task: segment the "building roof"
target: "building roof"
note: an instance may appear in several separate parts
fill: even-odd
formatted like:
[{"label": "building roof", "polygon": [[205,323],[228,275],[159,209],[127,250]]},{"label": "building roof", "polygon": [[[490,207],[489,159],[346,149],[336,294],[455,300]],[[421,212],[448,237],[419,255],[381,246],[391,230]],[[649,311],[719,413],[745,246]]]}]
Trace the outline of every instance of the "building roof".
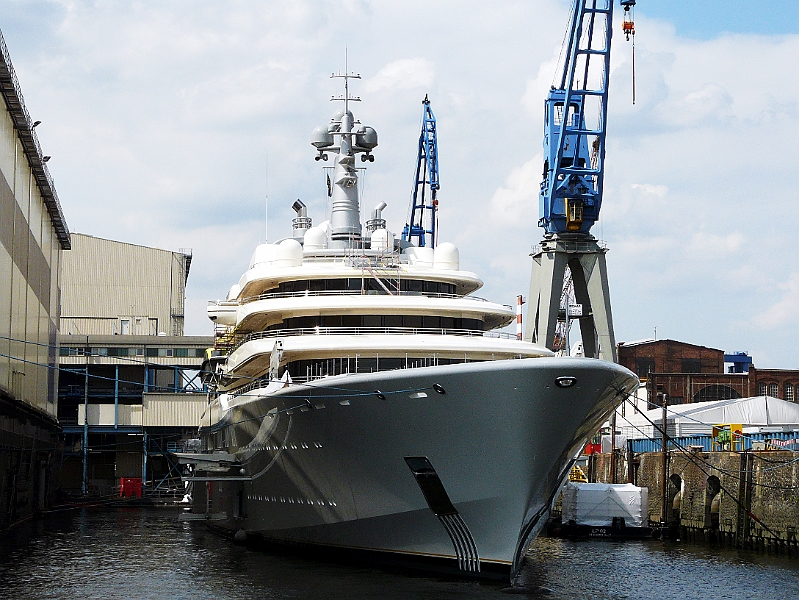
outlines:
[{"label": "building roof", "polygon": [[696,348],[703,348],[719,352],[723,352],[722,350],[701,345],[670,339],[660,339],[656,340],[652,339],[646,339],[642,340],[636,340],[628,342],[623,341],[618,343],[618,347],[629,347],[649,345],[665,343],[675,344],[684,346],[688,346]]},{"label": "building roof", "polygon": [[33,128],[33,122],[25,106],[18,80],[11,62],[9,53],[3,37],[0,32],[0,91],[5,101],[33,175],[49,215],[61,248],[67,250],[71,247],[69,230],[48,168],[45,162],[37,136]]},{"label": "building roof", "polygon": [[[799,404],[768,396],[753,397],[678,405],[667,406],[667,425],[669,434],[681,437],[696,435],[710,435],[713,425],[724,424],[740,424],[746,427],[772,428],[776,427],[791,430],[799,428]],[[627,415],[619,420],[618,427],[631,439],[658,437],[661,433],[654,429],[650,422],[660,425],[662,421],[662,408],[657,408],[633,415]]]}]

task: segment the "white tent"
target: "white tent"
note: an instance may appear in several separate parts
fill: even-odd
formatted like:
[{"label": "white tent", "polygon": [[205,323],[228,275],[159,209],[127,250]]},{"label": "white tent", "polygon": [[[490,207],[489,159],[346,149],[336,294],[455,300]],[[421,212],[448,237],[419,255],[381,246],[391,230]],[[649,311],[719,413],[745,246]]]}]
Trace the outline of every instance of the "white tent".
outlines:
[{"label": "white tent", "polygon": [[[684,437],[711,434],[713,425],[724,424],[742,424],[744,433],[799,431],[799,404],[767,396],[756,397],[667,406],[667,435],[674,437]],[[617,416],[617,429],[629,439],[659,438],[661,434],[649,421],[653,421],[660,428],[662,421],[662,408],[657,408],[635,414],[628,408],[625,417]]]}]

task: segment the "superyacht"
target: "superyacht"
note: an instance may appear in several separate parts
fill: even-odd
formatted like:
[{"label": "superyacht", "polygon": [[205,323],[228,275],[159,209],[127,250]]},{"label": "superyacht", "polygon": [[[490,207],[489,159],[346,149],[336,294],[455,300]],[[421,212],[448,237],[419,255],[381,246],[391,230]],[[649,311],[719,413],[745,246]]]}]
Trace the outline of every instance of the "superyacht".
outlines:
[{"label": "superyacht", "polygon": [[329,219],[314,225],[303,202],[294,202],[293,236],[276,243],[258,245],[248,268],[224,300],[209,304],[208,316],[216,324],[219,356],[211,359],[212,393],[200,426],[201,450],[179,456],[192,467],[193,513],[238,538],[298,546],[335,554],[347,551],[385,560],[479,576],[515,577],[529,546],[546,521],[555,494],[587,440],[638,382],[634,375],[618,365],[594,359],[564,357],[499,330],[516,320],[513,308],[472,296],[483,284],[477,275],[461,268],[458,249],[451,243],[415,245],[388,230],[380,202],[362,226],[356,157],[364,164],[373,162],[378,133],[357,121],[350,110],[349,75],[344,74],[343,104],[327,125],[314,129],[312,139],[317,161],[333,160],[328,172]]}]

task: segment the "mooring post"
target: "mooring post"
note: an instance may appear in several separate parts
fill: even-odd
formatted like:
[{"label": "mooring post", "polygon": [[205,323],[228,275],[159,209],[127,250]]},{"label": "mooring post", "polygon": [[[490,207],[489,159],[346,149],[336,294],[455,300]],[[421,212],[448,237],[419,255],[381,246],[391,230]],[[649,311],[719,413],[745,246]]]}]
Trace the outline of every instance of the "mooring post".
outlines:
[{"label": "mooring post", "polygon": [[617,484],[616,477],[616,413],[615,409],[611,419],[611,459],[610,463],[611,475],[611,479],[610,484]]},{"label": "mooring post", "polygon": [[668,510],[667,506],[668,502],[667,487],[668,478],[667,473],[668,468],[667,463],[667,393],[660,394],[662,407],[661,442],[662,445],[661,452],[661,522],[665,527],[668,523]]},{"label": "mooring post", "polygon": [[632,440],[628,439],[626,444],[627,456],[627,482],[635,485],[635,477],[633,459],[634,461],[634,455],[632,447]]}]

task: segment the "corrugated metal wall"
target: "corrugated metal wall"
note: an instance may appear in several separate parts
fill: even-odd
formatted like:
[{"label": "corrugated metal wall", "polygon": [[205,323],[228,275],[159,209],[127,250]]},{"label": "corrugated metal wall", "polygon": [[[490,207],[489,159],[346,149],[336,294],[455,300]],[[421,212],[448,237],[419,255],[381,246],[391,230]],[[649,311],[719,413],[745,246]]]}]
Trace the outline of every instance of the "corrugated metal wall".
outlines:
[{"label": "corrugated metal wall", "polygon": [[[790,441],[794,442],[785,447],[789,450],[799,450],[799,432],[775,432],[773,433],[759,433],[745,434],[743,441],[745,450],[751,449],[753,441],[766,441],[773,440]],[[674,440],[667,443],[667,448],[674,448],[677,444],[681,447],[687,450],[689,446],[700,446],[706,451],[711,451],[713,439],[710,435],[700,435],[696,436],[675,438]],[[634,439],[636,440],[628,440],[632,447],[632,451],[636,453],[655,452],[661,452],[661,439]]]},{"label": "corrugated metal wall", "polygon": [[[88,404],[88,424],[94,426],[114,426],[115,412],[119,411],[117,425],[122,426],[164,427],[198,427],[204,410],[207,404],[207,395],[200,393],[144,393],[142,405],[125,405],[121,404],[117,407],[113,404]],[[82,403],[78,408],[78,424],[84,424],[85,407]]]},{"label": "corrugated metal wall", "polygon": [[55,415],[57,411],[56,331],[58,322],[58,267],[62,251],[50,215],[47,211],[19,139],[19,133],[7,111],[0,111],[0,355],[0,388],[15,398]]},{"label": "corrugated metal wall", "polygon": [[180,393],[176,394],[160,393],[144,393],[143,399],[142,426],[147,427],[199,427],[200,420],[207,403],[207,395],[200,393]]},{"label": "corrugated metal wall", "polygon": [[[154,335],[161,332],[171,335],[182,335],[186,276],[185,271],[186,257],[180,253],[98,238],[81,234],[72,234],[72,250],[64,256],[62,274],[62,309],[61,334],[104,335],[128,333],[138,335]],[[123,320],[127,322],[128,331],[123,331]]]}]

